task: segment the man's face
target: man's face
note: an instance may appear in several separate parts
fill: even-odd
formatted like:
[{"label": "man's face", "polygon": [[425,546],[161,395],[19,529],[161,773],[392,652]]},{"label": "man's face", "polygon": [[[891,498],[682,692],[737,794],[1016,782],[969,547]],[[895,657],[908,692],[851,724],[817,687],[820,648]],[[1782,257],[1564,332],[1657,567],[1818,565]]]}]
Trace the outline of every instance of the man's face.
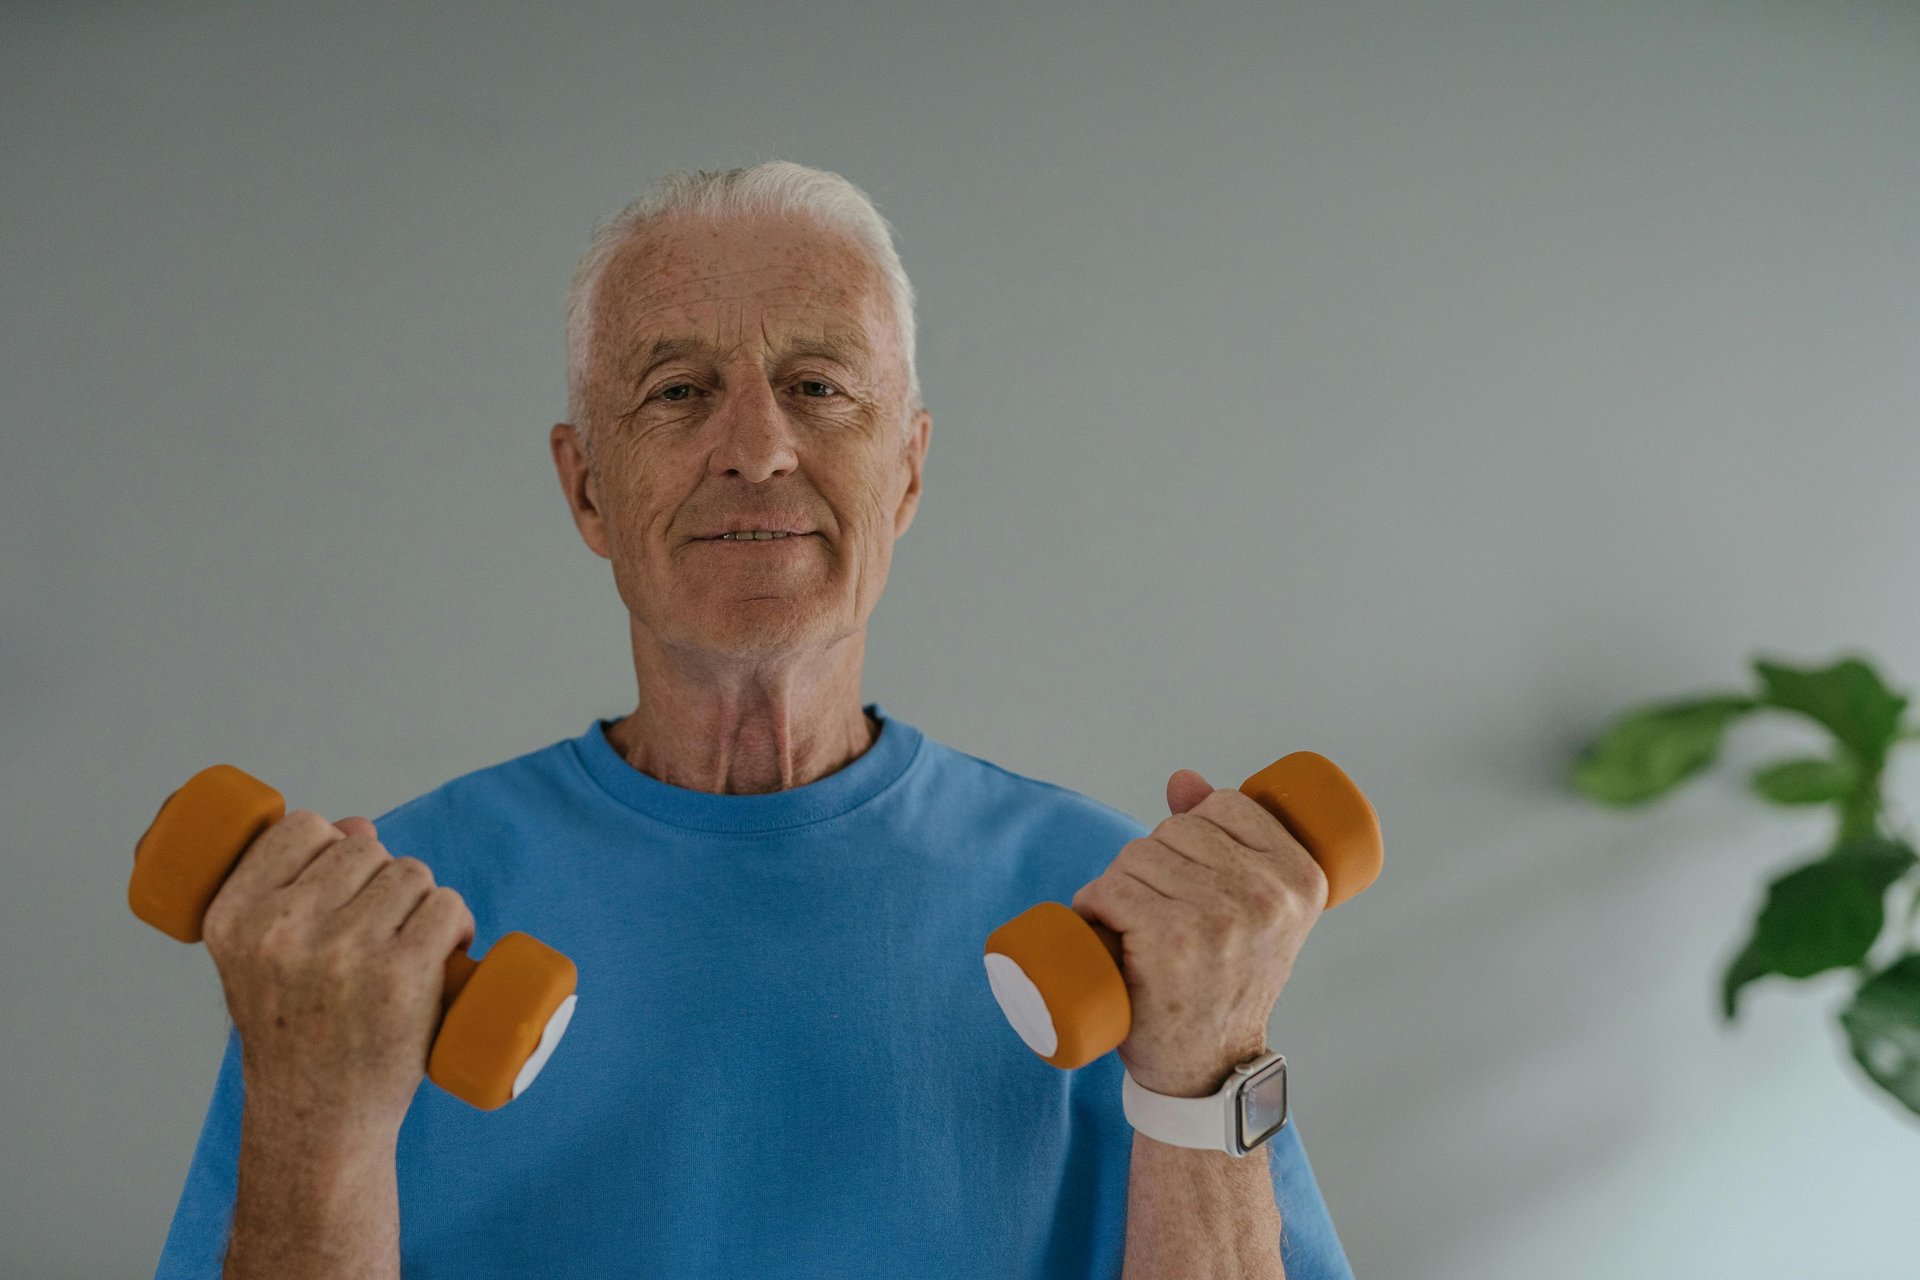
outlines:
[{"label": "man's face", "polygon": [[[902,436],[908,383],[884,281],[849,237],[810,225],[756,218],[720,221],[681,219],[655,226],[615,252],[595,292],[586,399],[591,428],[591,464],[572,424],[557,424],[550,443],[577,525],[590,548],[611,560],[618,590],[636,625],[679,656],[767,660],[827,646],[863,629],[886,583],[893,543],[910,526],[917,505],[931,417],[922,409]],[[771,542],[710,539],[719,531],[774,528],[808,531]]]}]

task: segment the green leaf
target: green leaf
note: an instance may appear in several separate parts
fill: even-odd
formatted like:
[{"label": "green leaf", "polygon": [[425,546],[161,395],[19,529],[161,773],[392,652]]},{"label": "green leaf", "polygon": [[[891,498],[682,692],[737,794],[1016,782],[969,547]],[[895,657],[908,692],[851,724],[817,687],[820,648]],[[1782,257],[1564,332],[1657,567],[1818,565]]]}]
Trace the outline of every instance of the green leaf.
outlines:
[{"label": "green leaf", "polygon": [[1848,1035],[1854,1057],[1866,1074],[1915,1114],[1920,1114],[1920,953],[1909,953],[1861,983],[1850,1005],[1839,1014]]},{"label": "green leaf", "polygon": [[1773,973],[1800,980],[1832,969],[1857,965],[1864,959],[1884,925],[1886,889],[1916,864],[1916,853],[1902,841],[1870,836],[1841,843],[1826,857],[1788,872],[1772,881],[1751,939],[1723,976],[1723,1014],[1728,1021],[1736,1016],[1738,990],[1753,980]]},{"label": "green leaf", "polygon": [[1755,772],[1751,779],[1754,789],[1764,798],[1778,805],[1799,805],[1832,803],[1848,796],[1860,786],[1862,781],[1858,768],[1846,760],[1804,758],[1779,762]]},{"label": "green leaf", "polygon": [[1858,759],[1865,773],[1876,776],[1881,770],[1888,750],[1898,734],[1900,717],[1909,699],[1889,689],[1867,662],[1857,657],[1846,657],[1823,669],[1797,668],[1757,659],[1753,664],[1763,684],[1762,704],[1803,713],[1829,729]]},{"label": "green leaf", "polygon": [[1616,807],[1642,804],[1668,791],[1711,763],[1717,755],[1727,722],[1759,705],[1755,699],[1741,695],[1717,695],[1708,697],[1648,704],[1624,713],[1581,756],[1573,771],[1572,784],[1590,798]]}]

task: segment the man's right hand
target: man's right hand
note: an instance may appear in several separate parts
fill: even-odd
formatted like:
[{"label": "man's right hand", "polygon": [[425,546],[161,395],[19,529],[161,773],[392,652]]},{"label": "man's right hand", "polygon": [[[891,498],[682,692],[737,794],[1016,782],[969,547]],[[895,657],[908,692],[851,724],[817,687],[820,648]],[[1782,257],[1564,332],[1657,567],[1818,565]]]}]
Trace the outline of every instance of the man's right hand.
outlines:
[{"label": "man's right hand", "polygon": [[428,865],[411,857],[394,858],[379,841],[373,822],[356,816],[333,825],[311,810],[292,810],[252,842],[207,908],[202,937],[216,964],[241,1045],[248,1110],[284,1115],[343,1134],[396,1134],[418,1087],[440,1022],[445,959],[473,941],[474,919],[457,891],[437,884]]}]

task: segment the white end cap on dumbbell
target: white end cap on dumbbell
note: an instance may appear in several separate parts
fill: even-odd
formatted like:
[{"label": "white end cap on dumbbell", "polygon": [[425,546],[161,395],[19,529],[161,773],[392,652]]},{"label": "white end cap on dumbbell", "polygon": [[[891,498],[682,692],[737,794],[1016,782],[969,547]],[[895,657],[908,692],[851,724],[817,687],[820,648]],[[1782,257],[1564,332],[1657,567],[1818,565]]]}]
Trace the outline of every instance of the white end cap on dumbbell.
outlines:
[{"label": "white end cap on dumbbell", "polygon": [[990,986],[1008,1021],[1030,1049],[1044,1058],[1056,1053],[1059,1043],[1058,1034],[1048,1006],[1037,987],[1015,961],[1000,952],[986,952],[984,959]]},{"label": "white end cap on dumbbell", "polygon": [[516,1076],[512,1087],[511,1098],[517,1098],[534,1081],[558,1044],[570,1021],[577,1001],[577,995],[570,995],[554,1010],[535,1048]]}]

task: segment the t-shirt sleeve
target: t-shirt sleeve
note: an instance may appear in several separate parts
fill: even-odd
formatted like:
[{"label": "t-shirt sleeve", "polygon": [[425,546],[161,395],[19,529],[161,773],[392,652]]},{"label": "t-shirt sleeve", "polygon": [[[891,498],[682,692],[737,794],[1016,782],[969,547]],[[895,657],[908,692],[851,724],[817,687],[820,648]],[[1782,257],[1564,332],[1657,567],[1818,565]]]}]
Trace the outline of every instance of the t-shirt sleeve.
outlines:
[{"label": "t-shirt sleeve", "polygon": [[236,1194],[238,1157],[244,1097],[240,1042],[236,1029],[229,1020],[226,1048],[216,1077],[212,1096],[156,1272],[154,1280],[218,1280],[223,1270]]},{"label": "t-shirt sleeve", "polygon": [[1306,1154],[1296,1118],[1290,1114],[1287,1124],[1271,1140],[1270,1164],[1278,1207],[1282,1218],[1281,1249],[1283,1264],[1288,1280],[1354,1280],[1352,1269],[1336,1232]]}]

